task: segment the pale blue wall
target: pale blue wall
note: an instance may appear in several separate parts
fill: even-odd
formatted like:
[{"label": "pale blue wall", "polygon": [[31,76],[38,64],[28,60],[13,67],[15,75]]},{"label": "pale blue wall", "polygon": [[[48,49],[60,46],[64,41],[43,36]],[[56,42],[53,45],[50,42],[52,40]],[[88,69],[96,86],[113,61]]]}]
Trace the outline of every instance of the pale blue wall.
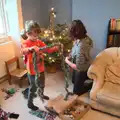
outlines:
[{"label": "pale blue wall", "polygon": [[58,23],[61,24],[66,23],[64,22],[70,23],[72,19],[72,0],[21,0],[22,2],[22,8],[23,18],[24,24],[26,20],[32,20],[30,19],[38,21],[42,27],[47,27],[49,24],[49,12],[51,7],[54,7],[56,12],[57,12],[57,16],[55,21],[58,25]]},{"label": "pale blue wall", "polygon": [[[49,7],[48,7],[51,2],[51,0],[40,0],[40,14],[41,12],[40,16],[41,24],[43,27],[48,27],[49,23],[49,9],[48,11]],[[38,14],[39,14],[39,13],[38,12]]]},{"label": "pale blue wall", "polygon": [[110,18],[114,17],[117,18],[119,17],[120,19],[120,0],[73,0],[72,3],[72,19],[81,19],[85,25],[88,31],[89,36],[93,39],[94,44],[93,55],[94,56],[98,53],[105,48],[106,45],[107,33],[108,22]]},{"label": "pale blue wall", "polygon": [[40,23],[41,27],[47,27],[49,22],[48,9],[48,5],[50,0],[21,0],[22,2],[21,1],[22,6],[23,20],[25,24],[25,21],[30,20],[34,20]]},{"label": "pale blue wall", "polygon": [[64,24],[66,22],[67,23],[71,23],[72,19],[72,0],[51,0],[52,1],[50,6],[49,4],[49,7],[54,7],[56,11],[57,15],[56,13],[57,16],[56,19],[56,23],[59,24]]}]

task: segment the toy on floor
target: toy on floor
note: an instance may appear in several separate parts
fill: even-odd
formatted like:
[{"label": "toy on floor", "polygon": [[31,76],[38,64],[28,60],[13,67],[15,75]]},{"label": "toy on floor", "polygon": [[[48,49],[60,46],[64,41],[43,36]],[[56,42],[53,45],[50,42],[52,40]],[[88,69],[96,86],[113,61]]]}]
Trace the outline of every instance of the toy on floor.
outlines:
[{"label": "toy on floor", "polygon": [[5,96],[5,100],[6,100],[14,95],[14,94],[18,91],[13,88],[7,89],[3,88],[2,90],[1,88],[2,92],[4,92],[8,95]]},{"label": "toy on floor", "polygon": [[19,115],[20,114],[11,113],[9,116],[9,118],[11,118],[18,119]]},{"label": "toy on floor", "polygon": [[0,108],[0,120],[8,120],[9,114],[11,114],[4,111]]},{"label": "toy on floor", "polygon": [[2,109],[0,107],[0,120],[9,120],[9,118],[12,118],[17,119],[19,116],[19,114],[14,113],[6,112]]},{"label": "toy on floor", "polygon": [[70,119],[69,118],[72,120],[77,120],[81,117],[81,113],[84,112],[87,107],[87,105],[85,105],[75,104],[75,105],[65,110],[63,114],[64,118],[68,119],[66,118]]},{"label": "toy on floor", "polygon": [[48,112],[42,110],[39,110],[35,111],[30,111],[29,113],[38,117],[44,120],[53,120],[57,117],[56,116],[55,114],[52,114]]}]

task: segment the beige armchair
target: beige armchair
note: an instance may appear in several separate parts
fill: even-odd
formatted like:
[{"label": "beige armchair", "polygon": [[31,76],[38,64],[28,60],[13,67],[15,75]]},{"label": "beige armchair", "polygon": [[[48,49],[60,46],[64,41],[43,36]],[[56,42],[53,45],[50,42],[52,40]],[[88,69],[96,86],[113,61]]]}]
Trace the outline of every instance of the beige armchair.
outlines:
[{"label": "beige armchair", "polygon": [[91,107],[98,110],[109,113],[113,115],[119,116],[120,118],[120,48],[114,47],[112,48],[110,48],[106,49],[98,54],[96,58],[93,62],[89,69],[88,70],[88,77],[93,80],[93,84],[92,88],[90,92]]}]

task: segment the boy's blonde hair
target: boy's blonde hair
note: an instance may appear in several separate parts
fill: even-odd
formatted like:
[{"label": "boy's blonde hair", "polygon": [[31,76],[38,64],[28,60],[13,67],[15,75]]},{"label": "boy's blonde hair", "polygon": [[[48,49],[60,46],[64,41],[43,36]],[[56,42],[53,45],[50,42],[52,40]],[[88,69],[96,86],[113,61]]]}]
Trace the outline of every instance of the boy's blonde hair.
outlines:
[{"label": "boy's blonde hair", "polygon": [[38,34],[39,33],[41,32],[40,27],[40,26],[36,21],[30,20],[31,21],[26,21],[25,24],[25,29],[21,31],[21,37],[25,40],[28,38],[26,34],[26,33],[31,34],[31,32],[33,29],[37,30]]}]

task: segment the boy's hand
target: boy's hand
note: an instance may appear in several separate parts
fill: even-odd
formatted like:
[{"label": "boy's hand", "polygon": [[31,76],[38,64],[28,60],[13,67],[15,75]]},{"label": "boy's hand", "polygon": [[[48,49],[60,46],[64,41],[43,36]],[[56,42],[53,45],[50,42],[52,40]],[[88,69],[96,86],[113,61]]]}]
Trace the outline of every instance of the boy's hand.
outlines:
[{"label": "boy's hand", "polygon": [[29,51],[33,51],[38,52],[39,51],[39,47],[35,46],[32,47],[31,48],[30,46]]},{"label": "boy's hand", "polygon": [[60,48],[60,46],[55,46],[58,51]]},{"label": "boy's hand", "polygon": [[58,48],[56,49],[59,50],[63,51],[63,44],[60,44],[54,47]]}]

